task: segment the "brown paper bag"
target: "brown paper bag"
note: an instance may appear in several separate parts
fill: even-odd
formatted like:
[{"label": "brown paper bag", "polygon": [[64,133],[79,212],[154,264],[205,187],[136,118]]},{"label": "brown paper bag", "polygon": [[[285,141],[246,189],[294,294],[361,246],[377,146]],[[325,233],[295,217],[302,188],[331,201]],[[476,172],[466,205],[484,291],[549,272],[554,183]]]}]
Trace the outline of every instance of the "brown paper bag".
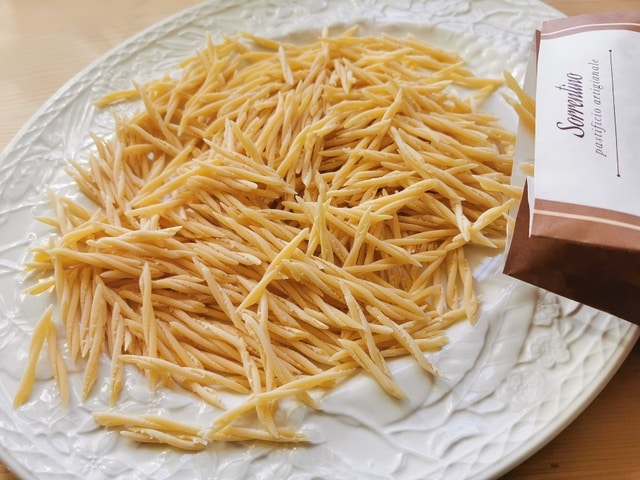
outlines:
[{"label": "brown paper bag", "polygon": [[537,99],[536,133],[519,131],[515,163],[535,158],[535,175],[526,180],[506,258],[504,273],[532,284],[640,325],[640,153],[640,97],[636,85],[640,76],[634,77],[637,61],[626,69],[640,45],[640,13],[627,15],[604,15],[567,18],[546,23],[537,39],[538,57],[533,53],[524,88]]},{"label": "brown paper bag", "polygon": [[519,207],[503,273],[508,275],[640,325],[640,252],[609,248],[529,235],[529,206],[526,187]]}]

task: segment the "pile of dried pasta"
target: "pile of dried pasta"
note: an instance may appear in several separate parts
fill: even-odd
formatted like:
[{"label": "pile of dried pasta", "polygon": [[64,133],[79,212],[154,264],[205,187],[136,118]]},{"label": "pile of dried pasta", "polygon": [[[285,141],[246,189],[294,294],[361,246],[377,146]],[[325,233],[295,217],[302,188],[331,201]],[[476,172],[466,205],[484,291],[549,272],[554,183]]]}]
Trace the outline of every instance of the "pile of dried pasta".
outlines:
[{"label": "pile of dried pasta", "polygon": [[[32,295],[54,290],[72,362],[85,362],[83,395],[87,397],[96,383],[100,358],[109,355],[111,400],[116,404],[123,385],[125,365],[133,365],[144,371],[152,387],[182,387],[222,410],[212,425],[196,425],[154,415],[131,415],[114,410],[95,414],[96,421],[138,441],[164,443],[187,449],[200,449],[210,441],[268,440],[285,442],[305,440],[298,432],[274,420],[279,401],[288,397],[318,408],[308,390],[332,388],[358,370],[373,376],[390,396],[404,398],[389,372],[387,359],[409,355],[426,371],[433,371],[423,352],[437,350],[446,342],[445,329],[454,322],[473,319],[478,305],[464,246],[504,247],[508,212],[518,194],[509,184],[514,136],[477,108],[502,82],[477,77],[466,70],[460,57],[413,39],[357,37],[352,29],[336,37],[323,36],[308,46],[288,45],[246,34],[212,43],[180,65],[179,72],[103,98],[100,107],[137,99],[140,113],[116,119],[113,139],[95,138],[97,153],[84,164],[71,163],[69,171],[81,191],[98,206],[92,210],[67,197],[50,195],[54,218],[42,218],[60,232],[48,244],[36,247],[26,270],[44,279],[28,290]],[[54,313],[51,307],[36,326],[29,363],[14,403],[21,404],[29,398],[38,355],[46,342],[64,402],[69,398],[65,366],[55,333]],[[222,391],[247,395],[239,407],[224,408]]]}]

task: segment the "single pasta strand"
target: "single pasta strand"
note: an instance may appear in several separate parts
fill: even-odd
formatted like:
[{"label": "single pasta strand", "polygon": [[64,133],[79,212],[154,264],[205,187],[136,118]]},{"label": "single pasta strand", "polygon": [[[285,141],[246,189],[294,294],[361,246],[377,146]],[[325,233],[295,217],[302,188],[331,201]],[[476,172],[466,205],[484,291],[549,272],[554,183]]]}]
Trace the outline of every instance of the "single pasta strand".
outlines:
[{"label": "single pasta strand", "polygon": [[[157,356],[158,352],[157,347],[157,340],[156,323],[153,305],[152,304],[152,282],[149,264],[145,263],[139,280],[141,295],[143,336],[148,356],[153,358]],[[157,381],[156,375],[152,373],[150,378],[154,385]]]},{"label": "single pasta strand", "polygon": [[57,332],[54,324],[53,323],[49,330],[47,339],[49,358],[49,362],[53,369],[54,377],[55,381],[60,393],[60,397],[63,407],[68,408],[70,397],[70,393],[68,381],[68,374],[66,365],[57,341]]},{"label": "single pasta strand", "polygon": [[92,388],[97,379],[98,373],[98,365],[102,351],[104,336],[104,329],[106,325],[107,318],[106,302],[103,293],[103,283],[98,283],[94,293],[90,309],[90,317],[92,321],[88,334],[87,343],[89,345],[85,370],[84,381],[82,393],[84,399],[88,398]]},{"label": "single pasta strand", "polygon": [[110,404],[115,405],[123,386],[124,372],[122,359],[120,357],[123,350],[125,331],[125,323],[120,313],[120,304],[115,304],[111,312],[112,320],[112,324],[116,330],[113,336],[114,337],[112,345],[111,358],[110,383]]},{"label": "single pasta strand", "polygon": [[29,355],[28,362],[15,395],[13,405],[16,407],[25,403],[29,399],[34,384],[36,371],[37,362],[42,348],[45,341],[49,335],[49,331],[54,327],[52,315],[53,313],[53,307],[52,305],[47,308],[35,327],[29,350]]},{"label": "single pasta strand", "polygon": [[195,452],[203,450],[206,446],[207,442],[199,437],[186,435],[177,435],[163,430],[144,428],[126,427],[119,433],[125,438],[141,443],[160,444],[172,446],[182,450]]}]

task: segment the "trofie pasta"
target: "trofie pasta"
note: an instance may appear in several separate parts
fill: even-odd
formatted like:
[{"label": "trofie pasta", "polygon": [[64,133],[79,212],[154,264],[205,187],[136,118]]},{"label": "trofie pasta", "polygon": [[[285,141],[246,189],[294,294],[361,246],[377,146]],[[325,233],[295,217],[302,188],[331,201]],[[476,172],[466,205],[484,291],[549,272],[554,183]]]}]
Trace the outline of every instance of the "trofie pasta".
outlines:
[{"label": "trofie pasta", "polygon": [[[214,42],[181,64],[178,72],[107,96],[96,103],[104,108],[122,101],[140,101],[140,112],[126,117],[116,115],[113,139],[95,138],[96,152],[85,164],[71,162],[68,171],[82,193],[96,205],[93,210],[67,197],[50,194],[54,217],[41,219],[57,229],[57,237],[34,249],[26,271],[43,279],[27,293],[55,292],[59,311],[48,310],[33,338],[32,357],[48,342],[60,387],[68,398],[63,358],[52,332],[55,318],[63,323],[71,361],[85,364],[83,396],[90,396],[98,376],[98,361],[106,354],[110,359],[111,411],[95,414],[96,421],[132,439],[197,451],[212,441],[266,440],[280,442],[305,441],[304,436],[275,420],[281,399],[296,399],[312,408],[320,407],[310,390],[332,388],[359,370],[371,375],[390,396],[405,398],[386,366],[390,358],[410,355],[424,370],[436,373],[423,354],[444,346],[447,326],[463,320],[474,321],[478,305],[465,246],[504,247],[507,215],[520,193],[509,185],[514,136],[477,108],[502,82],[473,76],[459,56],[410,38],[359,37],[353,29],[335,37],[324,35],[311,45],[292,45],[244,34]],[[184,388],[221,411],[211,425],[189,424],[154,415],[130,415],[117,410],[127,364],[146,373],[151,387]],[[30,364],[15,401],[18,405],[28,398],[35,368]],[[221,392],[241,393],[246,400],[229,409]]]}]

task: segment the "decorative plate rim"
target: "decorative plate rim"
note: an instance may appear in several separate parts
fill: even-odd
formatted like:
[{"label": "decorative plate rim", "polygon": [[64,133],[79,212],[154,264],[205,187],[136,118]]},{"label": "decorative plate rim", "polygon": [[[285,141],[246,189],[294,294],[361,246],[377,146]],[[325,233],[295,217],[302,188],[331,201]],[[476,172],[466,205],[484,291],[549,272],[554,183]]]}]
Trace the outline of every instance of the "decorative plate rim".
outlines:
[{"label": "decorative plate rim", "polygon": [[[504,474],[532,455],[550,441],[577,417],[597,396],[613,376],[630,352],[640,335],[640,329],[633,325],[626,325],[626,333],[622,335],[617,349],[602,363],[600,372],[591,378],[590,388],[581,390],[574,400],[578,400],[577,407],[554,417],[554,422],[548,424],[529,437],[526,446],[502,461],[474,473],[492,477]],[[195,14],[215,5],[225,5],[225,0],[218,2],[206,2],[190,7],[167,18],[143,30],[116,46],[83,69],[62,86],[53,96],[49,98],[23,126],[9,143],[0,155],[0,167],[4,166],[9,156],[17,150],[39,119],[50,113],[75,86],[115,55],[121,54],[147,37],[161,37],[173,28],[177,28]],[[0,457],[14,473],[24,478],[37,478],[4,444],[0,451]],[[513,8],[536,5],[544,5],[548,16],[562,16],[560,12],[535,0],[512,0]],[[392,5],[393,1],[385,2],[381,0],[363,0],[355,3],[377,5],[381,3]],[[441,0],[441,4],[465,4],[464,1]],[[483,3],[499,3],[510,0],[489,0]],[[135,55],[140,51],[135,49],[130,54]],[[72,98],[65,105],[73,102]],[[318,3],[328,3],[327,0]]]}]

